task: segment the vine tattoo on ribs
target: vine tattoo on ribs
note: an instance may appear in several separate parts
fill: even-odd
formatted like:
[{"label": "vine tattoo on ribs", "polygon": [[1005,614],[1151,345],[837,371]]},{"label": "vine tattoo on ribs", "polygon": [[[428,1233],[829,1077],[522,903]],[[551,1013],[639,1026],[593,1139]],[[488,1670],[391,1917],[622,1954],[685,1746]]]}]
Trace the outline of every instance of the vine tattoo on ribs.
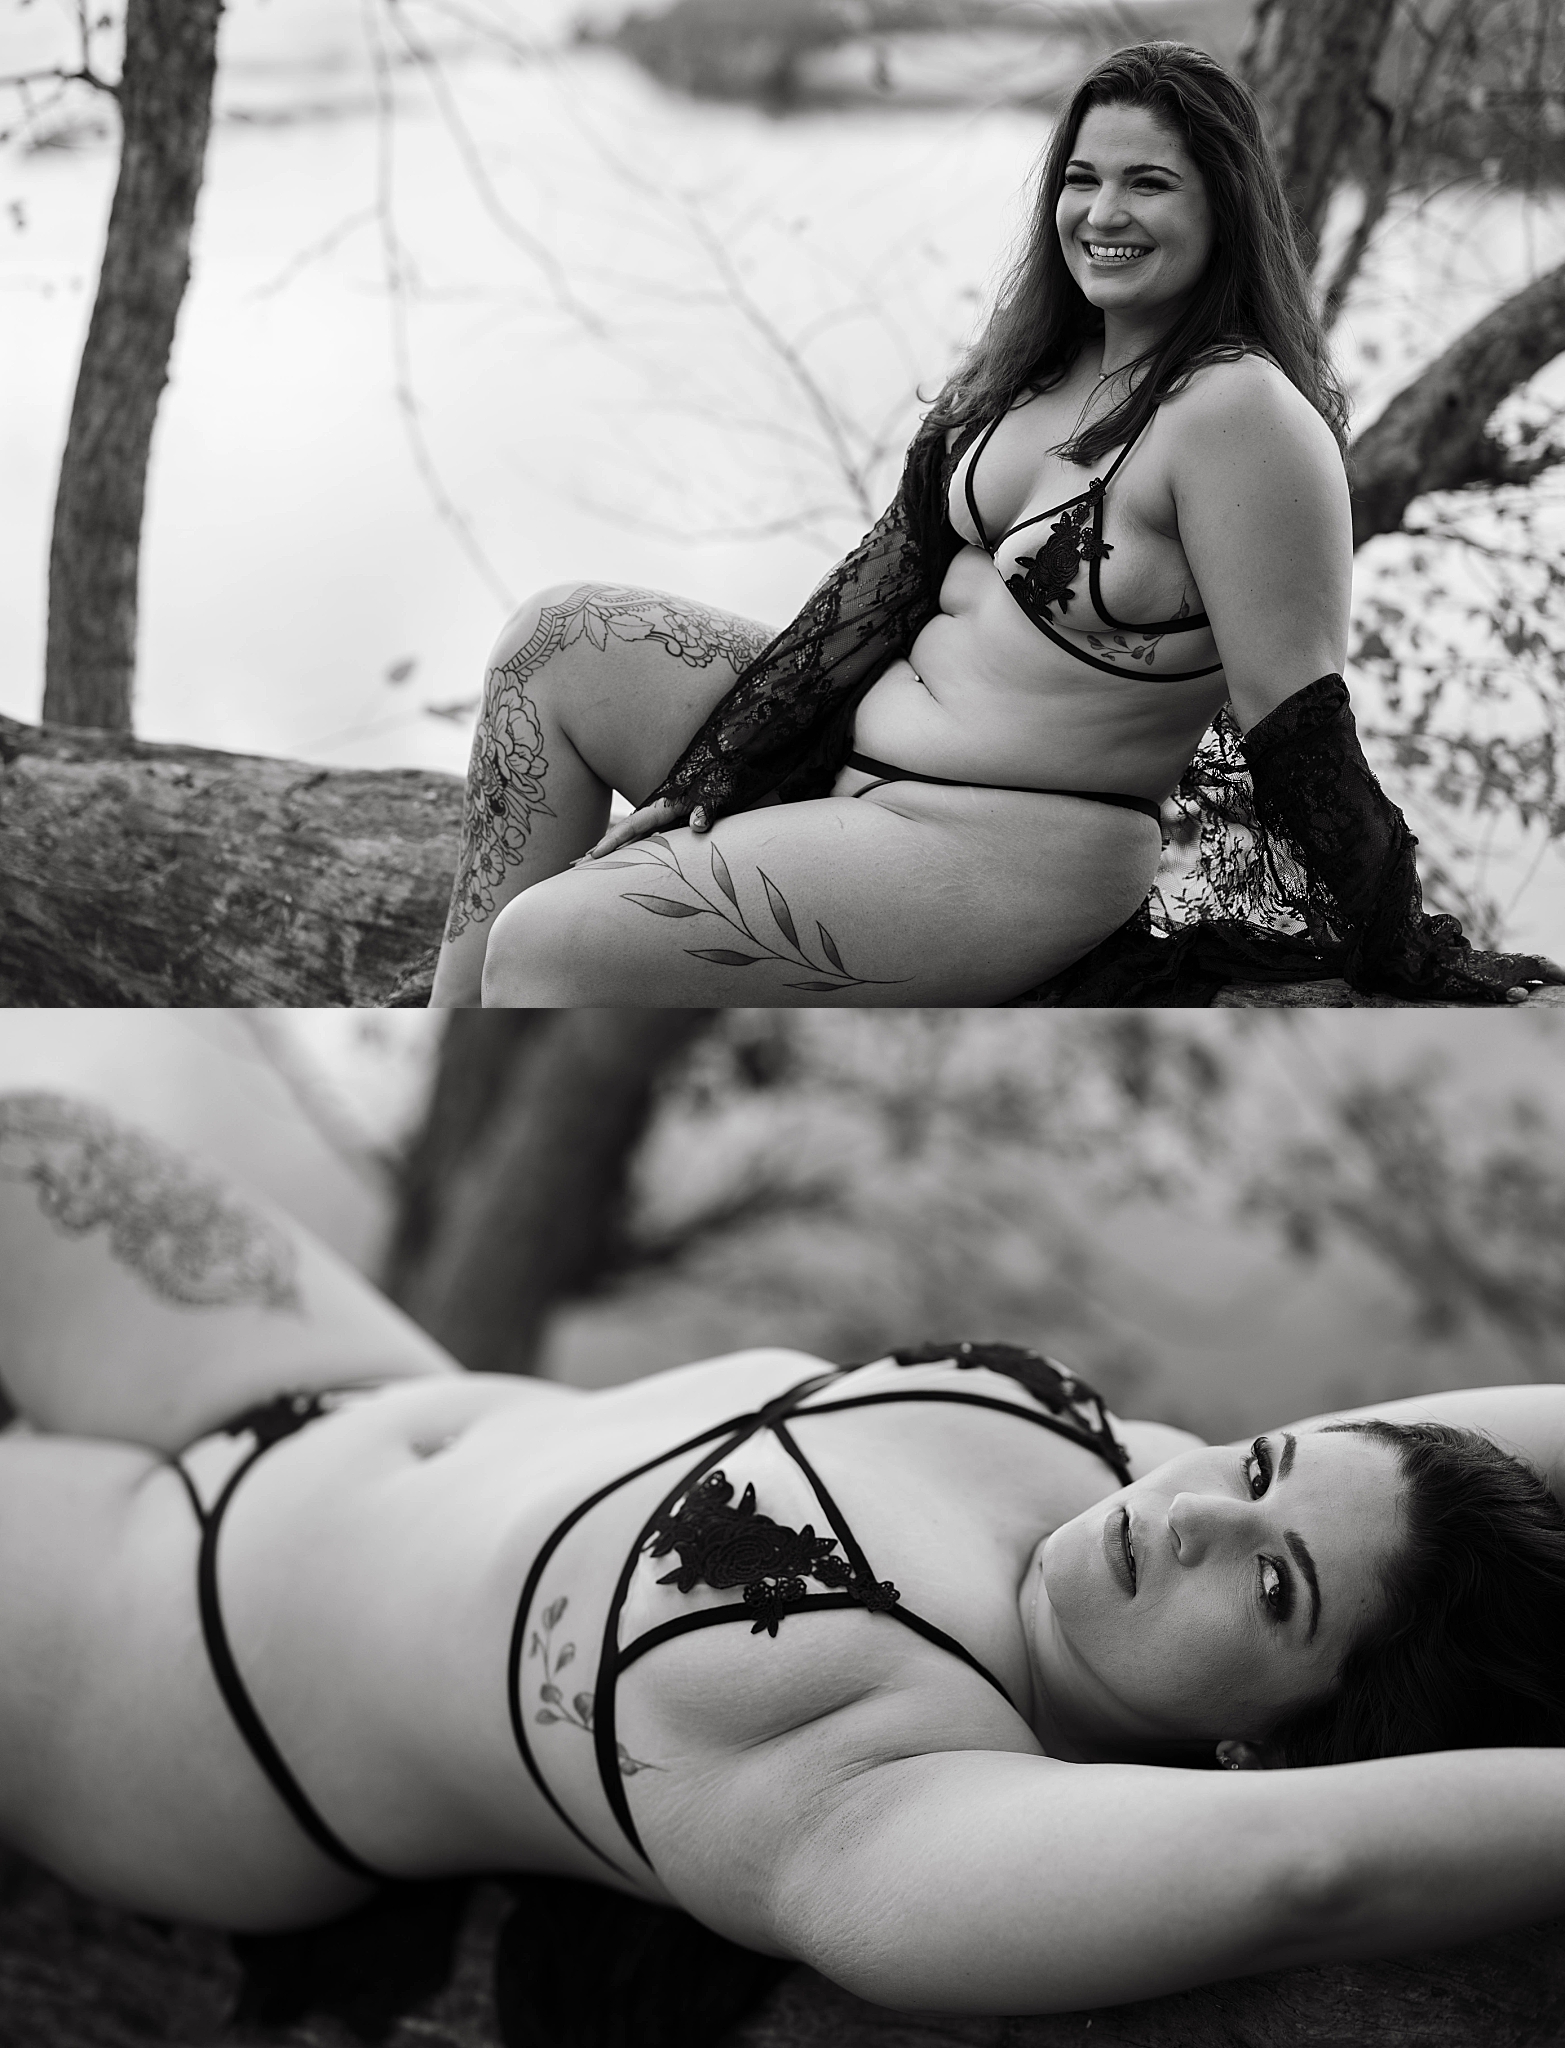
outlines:
[{"label": "vine tattoo on ribs", "polygon": [[447,941],[455,941],[471,922],[493,917],[507,874],[520,864],[535,818],[553,816],[544,790],[549,768],[540,721],[526,691],[535,676],[559,653],[584,641],[602,653],[613,639],[623,643],[653,642],[686,668],[704,669],[720,658],[738,673],[749,665],[773,637],[763,626],[655,592],[619,586],[584,585],[565,604],[544,606],[529,640],[503,664],[489,671],[468,768],[461,851],[446,930]]},{"label": "vine tattoo on ribs", "polygon": [[[578,1690],[568,1706],[558,1676],[575,1659],[576,1647],[574,1640],[555,1647],[553,1636],[568,1607],[568,1596],[559,1596],[541,1613],[542,1628],[533,1630],[528,1655],[533,1660],[542,1659],[543,1678],[537,1695],[541,1703],[533,1717],[536,1723],[546,1725],[562,1723],[591,1734],[594,1730],[595,1696],[591,1691]],[[623,1741],[616,1743],[618,1766],[622,1775],[629,1777],[647,1770],[661,1770],[665,1767],[632,1757]]]},{"label": "vine tattoo on ribs", "polygon": [[161,1300],[178,1306],[204,1308],[251,1306],[272,1311],[301,1313],[294,1246],[270,1220],[188,1165],[178,1154],[85,1104],[46,1092],[0,1096],[0,1179],[32,1185],[44,1216],[63,1233],[79,1238],[106,1227],[110,1253]]}]

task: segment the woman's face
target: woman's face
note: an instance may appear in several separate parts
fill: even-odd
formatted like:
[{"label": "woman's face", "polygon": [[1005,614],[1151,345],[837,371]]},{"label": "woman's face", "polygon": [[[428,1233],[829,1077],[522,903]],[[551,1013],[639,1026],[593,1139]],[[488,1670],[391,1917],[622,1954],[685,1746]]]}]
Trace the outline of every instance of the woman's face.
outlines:
[{"label": "woman's face", "polygon": [[1383,1575],[1396,1553],[1403,1482],[1392,1448],[1354,1433],[1276,1432],[1244,1444],[1204,1447],[1181,1455],[1055,1530],[1035,1552],[1021,1600],[1039,1696],[1038,1731],[1087,1755],[1134,1754],[1162,1743],[1237,1739],[1259,1744],[1286,1715],[1328,1694],[1345,1654],[1381,1611]]},{"label": "woman's face", "polygon": [[1091,106],[1081,122],[1056,210],[1057,229],[1068,267],[1089,302],[1104,311],[1140,322],[1167,323],[1196,285],[1211,255],[1214,233],[1205,182],[1181,139],[1144,107]]}]

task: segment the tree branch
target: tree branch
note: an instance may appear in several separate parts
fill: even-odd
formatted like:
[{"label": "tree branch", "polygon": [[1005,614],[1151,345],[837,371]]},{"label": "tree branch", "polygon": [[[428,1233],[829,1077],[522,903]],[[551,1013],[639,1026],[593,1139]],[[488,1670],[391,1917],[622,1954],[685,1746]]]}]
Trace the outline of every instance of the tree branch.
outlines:
[{"label": "tree branch", "polygon": [[1565,350],[1565,267],[1564,263],[1529,284],[1471,327],[1390,402],[1382,414],[1356,438],[1351,448],[1355,548],[1377,535],[1397,530],[1410,501],[1431,491],[1525,483],[1565,457],[1565,450],[1552,446],[1523,457],[1510,452],[1486,428],[1502,401]]}]

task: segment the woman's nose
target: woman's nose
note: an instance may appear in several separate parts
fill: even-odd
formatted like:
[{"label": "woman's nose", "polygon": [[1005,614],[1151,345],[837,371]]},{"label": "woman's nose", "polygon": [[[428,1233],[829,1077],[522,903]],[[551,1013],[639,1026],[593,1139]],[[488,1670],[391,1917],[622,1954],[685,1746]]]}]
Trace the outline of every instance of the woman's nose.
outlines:
[{"label": "woman's nose", "polygon": [[1184,1491],[1173,1498],[1166,1512],[1177,1562],[1187,1566],[1198,1564],[1208,1554],[1233,1536],[1244,1511],[1239,1502],[1226,1496]]},{"label": "woman's nose", "polygon": [[1107,184],[1100,184],[1095,194],[1087,216],[1088,225],[1106,227],[1122,221],[1127,213],[1122,196],[1116,189]]}]

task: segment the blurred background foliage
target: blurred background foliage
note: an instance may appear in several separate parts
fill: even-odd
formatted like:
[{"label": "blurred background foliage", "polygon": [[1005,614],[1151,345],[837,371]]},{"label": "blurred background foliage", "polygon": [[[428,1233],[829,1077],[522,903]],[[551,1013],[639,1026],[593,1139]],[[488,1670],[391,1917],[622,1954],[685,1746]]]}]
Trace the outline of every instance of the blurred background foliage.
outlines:
[{"label": "blurred background foliage", "polygon": [[322,1231],[470,1364],[600,1386],[745,1344],[785,1343],[844,1361],[931,1336],[1005,1337],[1067,1356],[1121,1408],[1224,1436],[1340,1403],[1446,1385],[1565,1375],[1565,1032],[1555,1011],[1486,1016],[1439,1012],[1256,1013],[758,1012],[704,1013],[209,1014],[0,1016],[0,1086],[72,1086],[213,1155]]}]

